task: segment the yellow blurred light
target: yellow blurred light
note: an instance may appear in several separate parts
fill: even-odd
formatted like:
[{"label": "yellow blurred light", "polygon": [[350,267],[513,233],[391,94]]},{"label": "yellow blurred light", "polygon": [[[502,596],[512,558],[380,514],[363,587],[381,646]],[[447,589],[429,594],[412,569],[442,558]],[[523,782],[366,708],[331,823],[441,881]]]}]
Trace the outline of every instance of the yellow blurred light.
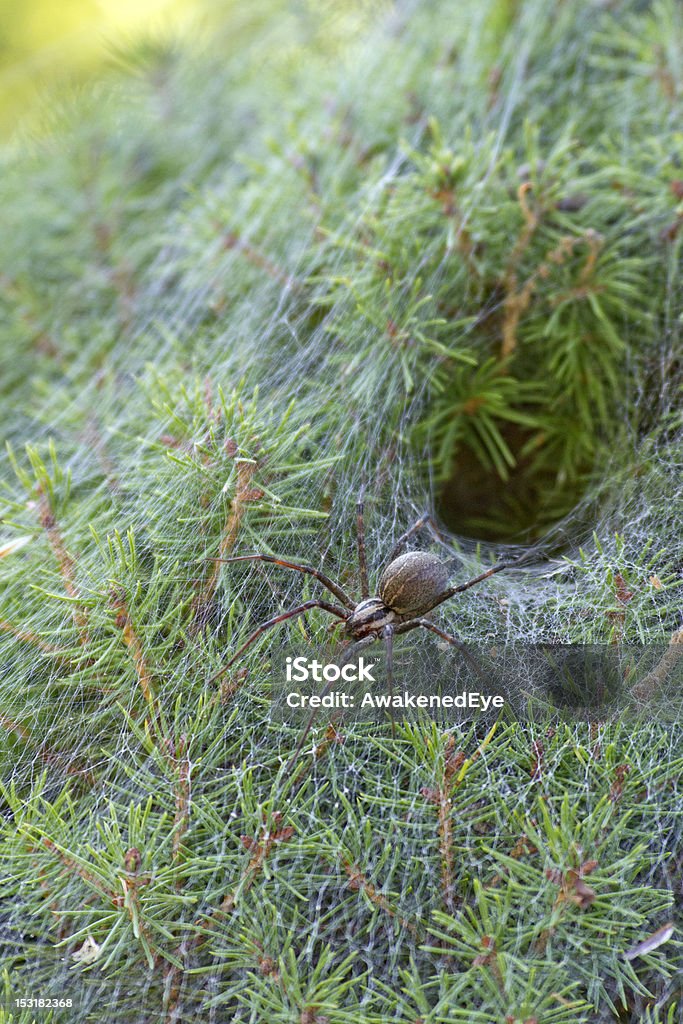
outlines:
[{"label": "yellow blurred light", "polygon": [[131,43],[139,34],[181,32],[195,11],[201,11],[201,0],[64,0],[27,0],[22,5],[8,0],[0,0],[0,139],[10,137],[18,124],[25,124],[38,99],[55,83],[81,81],[96,72],[109,58],[112,45]]}]

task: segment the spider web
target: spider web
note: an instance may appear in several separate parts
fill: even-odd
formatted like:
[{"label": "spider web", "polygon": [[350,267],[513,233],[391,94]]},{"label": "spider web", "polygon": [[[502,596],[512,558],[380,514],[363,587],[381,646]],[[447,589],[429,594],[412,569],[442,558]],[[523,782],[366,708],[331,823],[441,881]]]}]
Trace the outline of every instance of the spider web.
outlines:
[{"label": "spider web", "polygon": [[[0,679],[7,856],[2,911],[8,992],[74,993],[77,1010],[55,1009],[54,1020],[193,1020],[306,1021],[527,1019],[612,1021],[626,985],[632,1021],[661,1011],[642,993],[649,985],[663,1001],[674,956],[666,945],[652,955],[641,987],[622,953],[669,918],[678,868],[665,836],[679,837],[679,726],[645,712],[639,722],[465,723],[446,731],[433,725],[343,724],[335,733],[319,718],[296,771],[285,770],[302,728],[271,716],[272,658],[300,646],[332,652],[340,643],[320,611],[269,632],[226,674],[220,668],[259,623],[321,593],[315,581],[267,564],[212,566],[217,555],[259,551],[314,565],[359,596],[355,503],[363,488],[371,591],[397,537],[436,502],[443,480],[433,458],[441,436],[430,420],[467,352],[482,365],[492,353],[481,323],[503,322],[506,295],[486,287],[475,319],[463,239],[503,277],[521,230],[516,168],[542,158],[549,187],[603,196],[618,167],[625,196],[637,192],[625,237],[607,234],[606,272],[647,248],[635,302],[633,277],[609,278],[625,306],[613,315],[624,344],[611,419],[580,497],[534,541],[481,542],[444,525],[411,538],[411,546],[442,554],[456,583],[529,550],[528,560],[440,606],[433,621],[476,651],[525,645],[669,646],[680,630],[680,295],[675,184],[682,156],[676,131],[676,53],[660,54],[654,21],[631,4],[621,17],[572,3],[555,17],[537,0],[527,0],[501,29],[498,3],[288,10],[265,7],[231,31],[240,44],[226,67],[220,37],[191,59],[172,47],[126,56],[137,74],[57,115],[50,142],[8,158],[2,186],[8,243],[2,257],[3,432],[13,448],[4,465]],[[446,153],[467,161],[457,222],[424,207]],[[594,900],[567,873],[598,862],[582,883],[597,894],[605,936],[589,936],[580,902]],[[550,313],[541,301],[522,312],[519,343],[536,344]],[[588,203],[576,234],[618,217],[608,195],[605,214]],[[553,237],[541,239],[525,279],[552,263]],[[675,98],[628,65],[654,60]],[[535,662],[520,660],[519,691],[538,693]],[[420,629],[400,642],[420,655],[439,643]],[[492,934],[507,974],[503,985],[488,959]],[[629,888],[631,916],[608,879]],[[588,941],[599,972],[575,954]],[[578,154],[570,149],[568,124],[582,137]],[[495,228],[506,202],[517,219]],[[91,966],[82,960],[89,940],[98,948]],[[403,268],[387,285],[386,260]],[[543,110],[542,131],[524,129]],[[557,906],[574,910],[557,925]]]}]

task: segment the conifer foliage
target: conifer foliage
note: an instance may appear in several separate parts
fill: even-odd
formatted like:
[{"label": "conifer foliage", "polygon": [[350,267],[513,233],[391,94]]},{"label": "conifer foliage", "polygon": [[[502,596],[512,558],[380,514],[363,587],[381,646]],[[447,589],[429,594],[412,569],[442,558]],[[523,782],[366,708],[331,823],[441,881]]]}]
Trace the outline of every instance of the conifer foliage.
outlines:
[{"label": "conifer foliage", "polygon": [[[681,247],[683,219],[683,21],[677,3],[518,0],[289,6],[265,2],[229,15],[207,45],[147,42],[125,52],[92,91],[46,107],[44,132],[2,155],[0,279],[0,424],[5,445],[0,478],[0,937],[4,1002],[0,1022],[229,1021],[276,1024],[668,1022],[681,1019],[676,898],[681,886],[679,781],[683,758],[676,708],[661,719],[645,686],[635,713],[598,720],[465,722],[445,730],[431,723],[316,726],[291,767],[301,727],[271,716],[271,651],[294,640],[335,650],[324,611],[288,621],[227,670],[224,665],[259,623],[318,594],[315,581],[268,565],[223,565],[211,560],[254,550],[312,564],[356,593],[355,501],[365,488],[367,558],[374,582],[394,542],[427,506],[438,509],[442,535],[422,534],[415,543],[443,554],[463,579],[534,542],[538,556],[441,606],[434,620],[467,643],[492,647],[532,642],[607,646],[622,651],[659,643],[667,671],[681,666]],[[436,639],[421,629],[400,642],[432,646]],[[519,690],[538,693],[532,665]]]}]

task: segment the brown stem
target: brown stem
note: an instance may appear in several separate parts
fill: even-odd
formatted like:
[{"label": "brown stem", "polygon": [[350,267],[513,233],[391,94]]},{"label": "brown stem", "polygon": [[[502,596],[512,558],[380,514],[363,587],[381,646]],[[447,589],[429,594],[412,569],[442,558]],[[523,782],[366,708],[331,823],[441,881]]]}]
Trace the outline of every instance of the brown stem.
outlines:
[{"label": "brown stem", "polygon": [[453,805],[452,792],[457,786],[457,773],[465,761],[464,751],[455,752],[455,738],[450,734],[446,740],[443,770],[435,788],[424,787],[421,794],[437,807],[439,846],[441,858],[441,880],[444,903],[449,910],[453,911],[455,903],[455,867],[453,851]]},{"label": "brown stem", "polygon": [[[55,517],[46,499],[42,496],[40,505],[39,516],[40,525],[45,529],[50,546],[56,559],[67,595],[75,601],[80,602],[81,597],[76,583],[75,568],[75,562],[66,549],[64,542]],[[73,611],[73,620],[79,635],[81,644],[85,646],[88,642],[87,617],[84,609],[76,605]]]},{"label": "brown stem", "polygon": [[76,874],[103,898],[109,901],[115,906],[120,906],[121,896],[113,890],[106,888],[98,877],[57,845],[54,841],[47,837],[42,837],[43,846],[56,856],[72,873]]},{"label": "brown stem", "polygon": [[418,931],[416,924],[400,916],[384,895],[377,891],[360,870],[358,866],[348,861],[342,862],[345,871],[349,878],[348,887],[354,891],[362,891],[367,898],[376,906],[398,921],[401,927],[416,935]]},{"label": "brown stem", "polygon": [[228,231],[223,235],[223,246],[225,250],[234,249],[241,253],[251,265],[263,270],[266,274],[285,286],[297,291],[301,290],[303,286],[302,282],[289,274],[255,247],[241,238],[236,232]]},{"label": "brown stem", "polygon": [[520,319],[528,308],[539,281],[548,277],[552,266],[564,263],[579,243],[584,242],[589,246],[588,256],[579,276],[577,287],[567,296],[558,297],[556,301],[565,301],[567,297],[581,297],[587,293],[589,285],[603,241],[598,232],[589,229],[579,236],[563,236],[555,247],[548,251],[538,267],[520,288],[518,284],[517,267],[522,256],[529,246],[540,221],[540,214],[530,208],[526,195],[532,187],[530,182],[525,182],[518,188],[518,198],[524,219],[524,226],[512,250],[503,279],[505,294],[501,359],[506,360],[517,348],[517,331]]},{"label": "brown stem", "polygon": [[[191,762],[185,752],[187,743],[187,737],[182,735],[177,745],[176,756],[178,760],[175,790],[175,812],[172,851],[172,858],[175,863],[179,860],[183,838],[189,826],[191,799],[190,777],[191,773]],[[181,888],[185,880],[179,875],[176,881],[176,888]]]},{"label": "brown stem", "polygon": [[156,715],[152,677],[152,673],[148,667],[145,657],[142,644],[134,628],[129,615],[124,595],[119,590],[110,594],[110,604],[116,612],[115,625],[121,629],[123,640],[131,655],[134,664],[139,685],[145,699]]},{"label": "brown stem", "polygon": [[[248,504],[263,498],[263,493],[260,489],[252,487],[252,482],[258,466],[253,459],[240,458],[235,460],[237,479],[235,495],[231,502],[230,507],[219,546],[218,558],[225,558],[231,553],[237,540],[244,515]],[[220,561],[215,560],[210,573],[193,602],[194,619],[200,629],[204,622],[206,611],[213,599],[221,570]]]},{"label": "brown stem", "polygon": [[46,654],[51,655],[69,662],[71,661],[70,655],[65,651],[44,641],[36,634],[30,631],[15,626],[7,620],[0,620],[0,631],[9,633],[18,639],[31,645],[36,647]]}]

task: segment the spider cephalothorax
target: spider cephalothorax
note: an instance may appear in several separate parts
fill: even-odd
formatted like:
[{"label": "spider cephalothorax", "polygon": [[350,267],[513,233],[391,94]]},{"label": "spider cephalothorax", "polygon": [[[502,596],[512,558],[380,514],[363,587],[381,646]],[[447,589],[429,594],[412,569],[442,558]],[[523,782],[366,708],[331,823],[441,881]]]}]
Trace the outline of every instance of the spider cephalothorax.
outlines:
[{"label": "spider cephalothorax", "polygon": [[345,624],[345,634],[355,640],[372,635],[378,636],[384,628],[391,625],[397,621],[397,616],[394,610],[387,606],[380,597],[369,597],[360,601],[346,619]]}]

